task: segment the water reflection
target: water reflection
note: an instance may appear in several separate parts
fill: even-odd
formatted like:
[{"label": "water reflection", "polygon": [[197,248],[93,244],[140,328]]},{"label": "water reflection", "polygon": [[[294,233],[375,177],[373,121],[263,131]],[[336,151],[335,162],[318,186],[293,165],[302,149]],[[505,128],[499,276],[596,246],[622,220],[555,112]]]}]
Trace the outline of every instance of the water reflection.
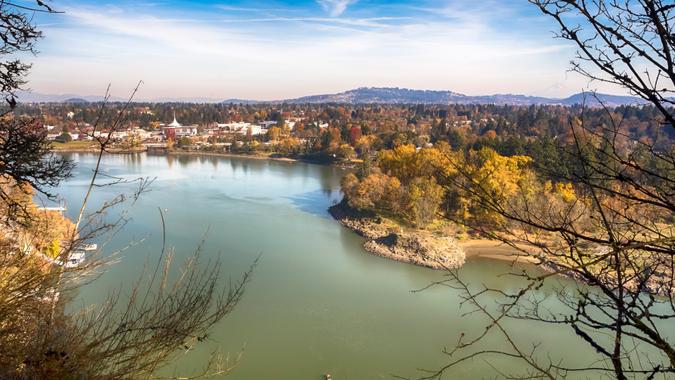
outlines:
[{"label": "water reflection", "polygon": [[332,219],[327,209],[331,206],[338,203],[341,199],[341,195],[340,192],[331,188],[323,189],[295,195],[288,197],[292,205],[305,212],[325,218]]},{"label": "water reflection", "polygon": [[122,163],[132,168],[137,169],[143,164],[143,160],[145,156],[144,154],[140,153],[133,153],[129,154],[122,154],[118,155],[121,159]]}]

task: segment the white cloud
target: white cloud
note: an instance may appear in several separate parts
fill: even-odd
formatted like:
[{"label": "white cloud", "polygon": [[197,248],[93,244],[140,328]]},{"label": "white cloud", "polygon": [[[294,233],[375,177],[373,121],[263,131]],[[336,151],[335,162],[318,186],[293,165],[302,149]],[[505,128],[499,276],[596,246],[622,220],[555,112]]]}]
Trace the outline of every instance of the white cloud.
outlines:
[{"label": "white cloud", "polygon": [[371,18],[286,17],[195,20],[187,18],[165,17],[158,13],[109,12],[107,8],[70,9],[64,16],[67,26],[46,28],[44,44],[51,47],[36,58],[30,86],[37,91],[57,93],[70,92],[90,93],[112,81],[118,87],[131,87],[139,78],[145,81],[140,98],[203,96],[230,98],[278,99],[366,86],[394,86],[453,90],[470,94],[501,92],[530,92],[545,85],[547,78],[554,76],[550,83],[560,80],[559,74],[565,72],[567,47],[549,39],[543,43],[494,30],[489,21],[463,13],[455,13],[452,22],[432,21],[424,19],[387,17]]},{"label": "white cloud", "polygon": [[331,17],[337,17],[344,13],[349,5],[355,4],[357,0],[316,0],[324,9],[328,11]]}]

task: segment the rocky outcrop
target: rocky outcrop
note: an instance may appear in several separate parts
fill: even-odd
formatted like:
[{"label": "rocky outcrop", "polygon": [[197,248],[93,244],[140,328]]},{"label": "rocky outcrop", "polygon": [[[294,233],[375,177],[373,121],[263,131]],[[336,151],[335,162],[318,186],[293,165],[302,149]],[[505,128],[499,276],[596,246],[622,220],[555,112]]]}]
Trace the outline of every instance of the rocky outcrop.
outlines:
[{"label": "rocky outcrop", "polygon": [[342,202],[330,208],[329,211],[334,218],[338,220],[341,224],[367,239],[363,249],[379,256],[399,261],[436,269],[448,269],[457,268],[463,265],[465,260],[465,255],[454,238],[447,236],[439,236],[429,231],[421,230],[406,231],[380,217],[361,214]]}]

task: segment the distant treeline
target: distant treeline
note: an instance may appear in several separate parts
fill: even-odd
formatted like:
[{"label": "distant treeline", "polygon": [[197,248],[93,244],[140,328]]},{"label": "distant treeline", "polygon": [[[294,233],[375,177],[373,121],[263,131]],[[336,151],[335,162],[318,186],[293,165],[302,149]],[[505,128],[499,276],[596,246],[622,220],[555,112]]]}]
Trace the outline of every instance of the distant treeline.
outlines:
[{"label": "distant treeline", "polygon": [[[456,105],[440,106],[418,105],[403,106],[397,105],[246,105],[218,104],[153,103],[135,103],[125,115],[126,124],[147,129],[157,128],[160,123],[170,123],[175,115],[182,124],[206,126],[217,122],[242,121],[254,123],[266,120],[279,120],[295,118],[302,118],[301,125],[306,127],[321,123],[328,123],[330,127],[339,128],[344,141],[348,141],[354,127],[360,128],[360,135],[378,135],[386,146],[397,140],[411,142],[420,136],[428,136],[430,142],[447,141],[455,148],[466,145],[482,144],[490,146],[504,154],[523,153],[523,145],[528,139],[537,138],[564,139],[571,122],[582,119],[585,124],[600,126],[612,123],[612,118],[622,120],[622,126],[629,134],[657,142],[674,138],[673,128],[662,128],[659,122],[659,113],[652,107],[621,106],[608,111],[600,108],[586,109],[581,107],[543,106]],[[123,103],[111,103],[102,108],[101,103],[79,103],[75,104],[55,104],[21,105],[17,113],[40,117],[48,124],[71,128],[87,123],[92,124],[99,120],[99,125],[104,126],[112,124]]]}]

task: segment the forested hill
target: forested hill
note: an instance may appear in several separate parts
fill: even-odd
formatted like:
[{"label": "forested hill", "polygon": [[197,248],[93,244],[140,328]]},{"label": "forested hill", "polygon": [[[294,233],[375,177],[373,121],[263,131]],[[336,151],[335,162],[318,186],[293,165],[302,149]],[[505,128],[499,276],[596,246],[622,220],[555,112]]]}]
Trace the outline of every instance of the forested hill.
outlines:
[{"label": "forested hill", "polygon": [[[542,105],[556,105],[571,106],[583,104],[592,107],[600,106],[600,102],[609,107],[644,104],[643,100],[635,97],[611,95],[596,93],[579,93],[563,99],[511,94],[501,94],[472,96],[450,91],[421,90],[386,87],[364,87],[338,93],[307,96],[297,98],[268,101],[234,98],[225,100],[213,98],[173,98],[145,99],[137,98],[135,103],[143,103],[147,102],[160,103],[168,102],[175,103],[188,103],[259,104],[348,104],[352,105],[363,104],[390,104],[394,105],[413,104],[442,105],[460,104],[469,105],[506,105],[519,106]],[[67,103],[98,102],[102,101],[102,96],[56,95],[50,95],[23,91],[18,94],[21,103],[34,103],[63,102]],[[125,101],[125,98],[113,97],[109,100],[115,102]]]},{"label": "forested hill", "polygon": [[511,105],[564,105],[569,106],[583,104],[590,106],[597,106],[601,102],[611,107],[626,105],[644,104],[643,100],[629,96],[620,96],[596,93],[579,93],[563,99],[539,97],[513,94],[503,94],[471,96],[449,91],[418,90],[398,88],[372,88],[360,88],[335,94],[309,96],[281,101],[287,103],[329,103],[352,104],[484,104]]}]

